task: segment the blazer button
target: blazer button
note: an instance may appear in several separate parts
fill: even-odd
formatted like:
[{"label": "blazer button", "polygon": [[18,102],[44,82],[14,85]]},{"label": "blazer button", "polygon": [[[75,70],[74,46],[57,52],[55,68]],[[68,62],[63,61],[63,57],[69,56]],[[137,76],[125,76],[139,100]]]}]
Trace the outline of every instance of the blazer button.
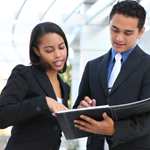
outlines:
[{"label": "blazer button", "polygon": [[41,108],[39,107],[36,108],[37,111],[41,111]]},{"label": "blazer button", "polygon": [[58,130],[58,126],[56,124],[54,127],[54,130]]},{"label": "blazer button", "polygon": [[124,141],[123,141],[118,144],[124,144],[126,142]]}]

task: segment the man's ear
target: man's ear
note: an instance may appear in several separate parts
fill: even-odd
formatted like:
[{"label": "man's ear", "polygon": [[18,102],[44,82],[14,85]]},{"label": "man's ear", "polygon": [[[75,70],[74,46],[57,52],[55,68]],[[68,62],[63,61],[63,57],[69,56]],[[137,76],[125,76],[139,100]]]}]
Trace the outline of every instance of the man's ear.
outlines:
[{"label": "man's ear", "polygon": [[33,47],[32,48],[36,55],[40,57],[40,52],[36,49],[38,48]]},{"label": "man's ear", "polygon": [[145,27],[143,27],[140,32],[138,36],[138,40],[139,39],[141,38],[145,31]]}]

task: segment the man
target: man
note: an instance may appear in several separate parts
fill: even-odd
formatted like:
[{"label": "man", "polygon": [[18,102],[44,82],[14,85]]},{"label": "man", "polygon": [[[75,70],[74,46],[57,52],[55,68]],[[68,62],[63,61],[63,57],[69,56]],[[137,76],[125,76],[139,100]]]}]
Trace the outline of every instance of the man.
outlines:
[{"label": "man", "polygon": [[[98,105],[116,105],[128,103],[148,98],[150,97],[150,56],[140,49],[140,48],[136,43],[137,39],[141,38],[145,30],[144,23],[145,23],[146,13],[144,9],[141,5],[134,1],[122,1],[113,6],[110,15],[110,35],[111,39],[112,47],[106,54],[100,57],[88,62],[85,68],[82,79],[80,84],[79,93],[78,97],[73,108],[88,107]],[[76,120],[73,122],[77,123],[75,126],[82,130],[94,133],[99,135],[93,136],[88,138],[87,145],[88,150],[104,150],[104,141],[106,138],[110,150],[143,150],[150,149],[150,113],[143,114],[137,117],[125,119],[127,120],[113,121],[104,111],[103,116],[104,120],[100,121],[93,120],[93,119],[83,115],[79,116],[87,121]],[[119,62],[115,59],[115,54],[121,55],[119,60],[121,69],[120,71],[112,71],[116,69],[115,65]],[[114,81],[114,83],[111,83],[113,79],[111,74],[118,73],[119,73],[117,77]]]}]

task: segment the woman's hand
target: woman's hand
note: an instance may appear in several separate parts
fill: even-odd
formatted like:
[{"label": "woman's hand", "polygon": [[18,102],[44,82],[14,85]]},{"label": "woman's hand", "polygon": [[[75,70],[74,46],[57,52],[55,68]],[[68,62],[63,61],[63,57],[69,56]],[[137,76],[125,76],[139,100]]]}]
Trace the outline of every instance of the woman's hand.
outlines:
[{"label": "woman's hand", "polygon": [[64,106],[64,105],[53,99],[49,97],[46,97],[47,104],[49,108],[52,113],[52,115],[56,117],[56,113],[63,110],[68,110],[68,108]]}]

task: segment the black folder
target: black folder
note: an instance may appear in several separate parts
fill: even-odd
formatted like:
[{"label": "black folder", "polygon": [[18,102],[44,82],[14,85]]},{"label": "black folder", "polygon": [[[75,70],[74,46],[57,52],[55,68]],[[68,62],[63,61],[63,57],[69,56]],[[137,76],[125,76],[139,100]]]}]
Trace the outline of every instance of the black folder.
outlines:
[{"label": "black folder", "polygon": [[111,106],[107,105],[98,106],[85,108],[75,109],[57,112],[56,115],[64,134],[67,140],[68,139],[73,139],[85,137],[90,136],[96,135],[79,129],[75,127],[74,126],[75,123],[74,122],[75,119],[82,120],[80,117],[80,115],[85,115],[90,117],[98,121],[99,121],[103,120],[102,113],[105,112],[115,121],[126,119],[131,119],[136,116],[139,115],[150,112],[150,98],[146,99],[130,103],[118,105]]}]

